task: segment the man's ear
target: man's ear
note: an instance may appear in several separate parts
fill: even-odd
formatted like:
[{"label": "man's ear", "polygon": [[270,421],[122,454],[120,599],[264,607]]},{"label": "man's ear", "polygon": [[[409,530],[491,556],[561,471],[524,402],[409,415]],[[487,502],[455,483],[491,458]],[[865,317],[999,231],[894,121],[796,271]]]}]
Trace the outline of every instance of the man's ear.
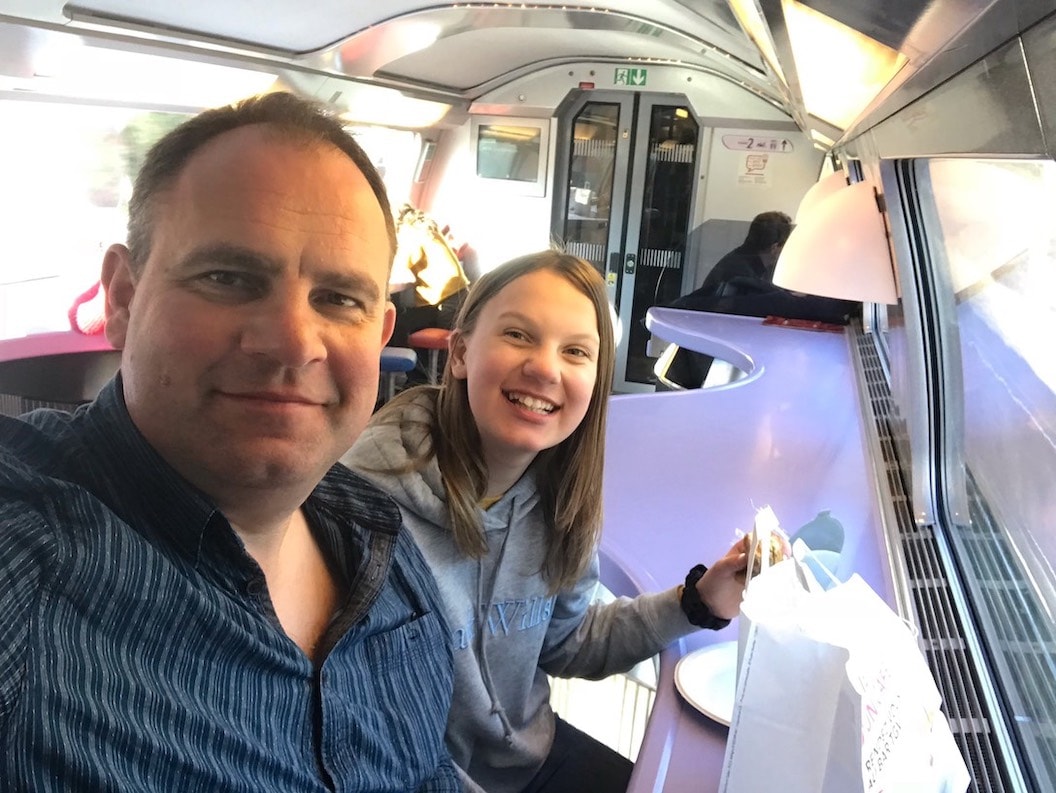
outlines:
[{"label": "man's ear", "polygon": [[390,341],[394,331],[396,316],[396,307],[391,300],[386,302],[383,319],[382,328],[382,346],[384,347]]},{"label": "man's ear", "polygon": [[467,371],[465,359],[466,348],[465,339],[462,333],[458,330],[454,330],[449,338],[449,358],[452,375],[457,379],[466,379],[467,375]]},{"label": "man's ear", "polygon": [[126,245],[114,244],[109,247],[104,256],[100,281],[105,293],[105,334],[109,342],[117,349],[124,348],[130,317],[130,308],[135,290],[135,279],[132,272],[130,255]]}]

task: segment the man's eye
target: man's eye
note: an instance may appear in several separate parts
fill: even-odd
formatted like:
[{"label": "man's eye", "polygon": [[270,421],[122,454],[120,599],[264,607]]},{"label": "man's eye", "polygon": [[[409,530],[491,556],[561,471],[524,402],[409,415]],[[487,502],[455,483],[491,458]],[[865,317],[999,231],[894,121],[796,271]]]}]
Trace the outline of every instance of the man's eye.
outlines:
[{"label": "man's eye", "polygon": [[257,275],[238,270],[219,269],[206,271],[193,275],[190,280],[192,287],[208,299],[227,301],[243,301],[257,299],[268,293],[268,280]]},{"label": "man's eye", "polygon": [[342,308],[346,308],[355,309],[364,307],[362,301],[352,296],[346,294],[335,292],[329,292],[319,298],[321,302],[327,305]]},{"label": "man's eye", "polygon": [[208,282],[221,286],[248,286],[248,279],[240,273],[229,271],[219,270],[221,271],[211,271],[204,274],[203,277]]}]

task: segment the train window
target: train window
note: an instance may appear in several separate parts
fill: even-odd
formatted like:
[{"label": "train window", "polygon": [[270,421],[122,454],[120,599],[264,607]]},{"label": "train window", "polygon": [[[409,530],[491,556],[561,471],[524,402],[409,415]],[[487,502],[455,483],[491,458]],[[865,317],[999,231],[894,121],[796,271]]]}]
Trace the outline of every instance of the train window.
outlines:
[{"label": "train window", "polygon": [[[108,107],[33,101],[3,101],[4,124],[0,126],[0,173],[4,173],[4,190],[0,192],[0,215],[5,233],[0,237],[0,338],[12,338],[32,333],[69,329],[67,313],[76,298],[96,282],[104,250],[111,243],[124,240],[131,186],[147,150],[159,137],[185,119],[187,115]],[[376,127],[356,127],[351,131],[383,175],[394,208],[409,200],[421,138],[414,132]]]},{"label": "train window", "polygon": [[124,108],[27,101],[3,101],[4,124],[0,125],[0,173],[4,174],[0,203],[4,232],[0,237],[0,339],[36,332],[69,329],[67,312],[75,298],[96,282],[105,247],[124,238],[131,183],[147,148],[162,134],[185,118],[179,114],[147,112]]},{"label": "train window", "polygon": [[535,179],[540,153],[541,130],[536,128],[502,125],[482,125],[479,130],[476,150],[477,156],[477,175],[486,178],[531,182]]},{"label": "train window", "polygon": [[377,168],[385,184],[390,204],[396,212],[401,205],[410,201],[417,165],[422,155],[422,142],[420,134],[416,132],[375,126],[357,126],[347,128]]},{"label": "train window", "polygon": [[953,291],[963,376],[963,462],[967,475],[967,519],[958,518],[951,539],[963,565],[1004,696],[1029,764],[1037,779],[1056,780],[1056,681],[1053,677],[1056,599],[1056,515],[1052,508],[1052,484],[1056,479],[1056,361],[1050,341],[1056,331],[1056,232],[1051,221],[1056,214],[1056,163],[1048,161],[949,160],[928,161],[934,214],[940,227],[933,253]]},{"label": "train window", "polygon": [[494,184],[505,185],[515,192],[526,195],[543,195],[545,191],[546,168],[548,152],[549,120],[493,117],[477,117],[472,122],[472,145],[476,160],[476,175]]}]

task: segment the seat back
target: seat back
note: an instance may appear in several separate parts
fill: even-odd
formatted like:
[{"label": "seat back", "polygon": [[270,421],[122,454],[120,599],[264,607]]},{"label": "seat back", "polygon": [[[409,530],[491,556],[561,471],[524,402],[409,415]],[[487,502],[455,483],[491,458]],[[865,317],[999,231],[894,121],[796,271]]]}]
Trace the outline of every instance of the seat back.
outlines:
[{"label": "seat back", "polygon": [[0,414],[17,415],[39,407],[57,407],[67,409],[93,399],[118,370],[121,356],[101,335],[86,335],[70,331],[38,334],[0,341]]}]

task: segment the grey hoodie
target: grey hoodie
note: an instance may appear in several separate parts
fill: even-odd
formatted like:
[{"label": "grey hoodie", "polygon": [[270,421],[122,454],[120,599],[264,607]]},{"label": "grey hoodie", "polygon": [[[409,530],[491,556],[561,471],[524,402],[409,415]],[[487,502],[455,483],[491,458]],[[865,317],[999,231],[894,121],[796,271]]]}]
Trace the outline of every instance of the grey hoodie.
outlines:
[{"label": "grey hoodie", "polygon": [[455,683],[445,739],[455,762],[465,774],[467,789],[499,793],[516,793],[526,786],[548,755],[554,735],[554,716],[550,707],[547,676],[600,678],[626,669],[660,651],[673,640],[694,630],[680,609],[675,589],[601,605],[591,603],[599,577],[596,554],[586,574],[572,589],[550,596],[541,569],[545,553],[545,522],[532,468],[482,515],[489,550],[481,560],[465,557],[457,548],[448,523],[446,497],[435,458],[421,471],[394,474],[377,471],[403,467],[427,431],[418,422],[432,423],[435,392],[425,391],[403,411],[400,425],[372,422],[342,460],[393,497],[401,509],[405,524],[420,546],[438,581],[455,652]]}]

